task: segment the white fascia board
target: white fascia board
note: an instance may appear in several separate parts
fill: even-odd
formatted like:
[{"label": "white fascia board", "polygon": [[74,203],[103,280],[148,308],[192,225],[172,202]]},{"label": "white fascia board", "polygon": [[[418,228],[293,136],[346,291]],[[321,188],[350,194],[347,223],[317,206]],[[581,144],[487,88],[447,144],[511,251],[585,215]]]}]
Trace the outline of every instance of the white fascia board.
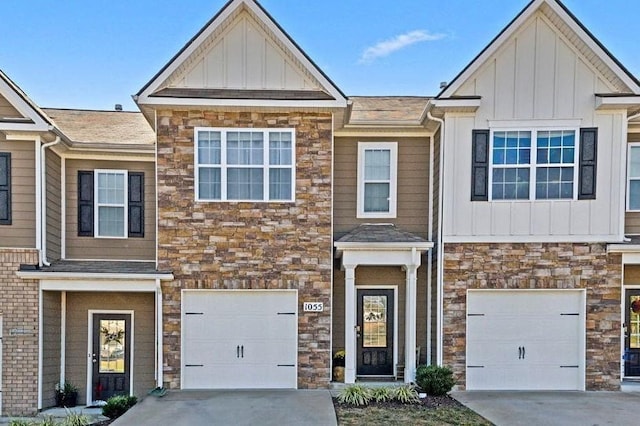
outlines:
[{"label": "white fascia board", "polygon": [[287,35],[282,33],[282,31],[266,13],[253,1],[249,1],[245,3],[266,25],[294,55],[300,62],[312,75],[329,93],[342,107],[346,107],[347,100],[328,78],[320,72],[317,66],[313,63],[301,52],[299,47],[292,42]]},{"label": "white fascia board", "polygon": [[18,93],[16,88],[12,87],[7,81],[0,77],[0,92],[14,108],[20,112],[23,116],[32,120],[34,124],[29,124],[30,128],[19,128],[19,130],[39,130],[47,131],[49,127],[49,123],[42,118],[39,112],[35,110],[36,109]]},{"label": "white fascia board", "polygon": [[458,99],[454,98],[438,98],[431,101],[432,105],[436,108],[467,108],[471,109],[476,110],[481,106],[481,98],[462,98]]},{"label": "white fascia board", "polygon": [[142,292],[155,293],[157,289],[156,280],[129,280],[125,281],[121,280],[47,280],[40,280],[40,289],[47,291],[65,291],[102,292]]},{"label": "white fascia board", "polygon": [[567,14],[566,10],[555,1],[544,0],[551,9],[557,14],[562,17],[565,22],[580,38],[609,68],[615,72],[616,76],[622,80],[635,94],[640,94],[640,86],[612,59],[611,54],[607,52],[594,40],[593,36],[589,35],[578,23]]},{"label": "white fascia board", "polygon": [[636,108],[640,107],[640,95],[618,96],[612,97],[602,96],[596,95],[595,104],[597,110],[621,109]]},{"label": "white fascia board", "polygon": [[[622,254],[622,264],[625,265],[640,265],[640,251],[632,253],[624,252]],[[640,247],[636,246],[639,250],[640,250]]]},{"label": "white fascia board", "polygon": [[0,122],[0,131],[19,131],[42,132],[47,132],[50,126],[42,120],[38,122],[29,123],[17,122]]},{"label": "white fascia board", "polygon": [[511,235],[497,236],[443,236],[443,243],[611,243],[622,242],[624,237],[619,235],[546,235],[542,236],[524,235]]},{"label": "white fascia board", "polygon": [[640,245],[636,244],[609,244],[607,247],[607,253],[640,253]]},{"label": "white fascia board", "polygon": [[56,280],[84,280],[88,279],[99,280],[121,280],[125,281],[148,280],[154,280],[159,279],[162,281],[169,281],[174,279],[173,274],[165,274],[161,273],[155,274],[138,274],[116,273],[80,273],[58,272],[30,271],[19,271],[15,274],[22,279]]},{"label": "white fascia board", "polygon": [[250,107],[287,108],[346,108],[347,104],[345,98],[334,100],[268,100],[246,99],[217,99],[195,98],[180,98],[155,96],[151,97],[142,95],[138,98],[137,103],[141,105],[158,106],[175,106],[179,107],[184,106],[223,107]]},{"label": "white fascia board", "polygon": [[412,243],[408,242],[371,243],[365,242],[335,242],[333,246],[340,251],[410,251],[414,248],[419,251],[426,251],[434,247],[434,242],[416,242]]},{"label": "white fascia board", "polygon": [[512,128],[516,129],[531,128],[541,129],[542,128],[549,128],[553,129],[564,128],[580,128],[583,120],[579,118],[576,119],[545,119],[523,120],[516,119],[508,120],[487,120],[489,127],[493,129],[503,129]]},{"label": "white fascia board", "polygon": [[154,79],[145,89],[140,95],[138,99],[133,99],[140,104],[148,104],[148,96],[156,91],[163,82],[167,80],[170,75],[203,43],[220,24],[230,17],[241,4],[244,3],[244,0],[234,0],[232,4],[227,5],[219,14],[214,21],[209,24],[195,40],[177,57],[172,60],[172,61],[161,74],[157,75]]}]

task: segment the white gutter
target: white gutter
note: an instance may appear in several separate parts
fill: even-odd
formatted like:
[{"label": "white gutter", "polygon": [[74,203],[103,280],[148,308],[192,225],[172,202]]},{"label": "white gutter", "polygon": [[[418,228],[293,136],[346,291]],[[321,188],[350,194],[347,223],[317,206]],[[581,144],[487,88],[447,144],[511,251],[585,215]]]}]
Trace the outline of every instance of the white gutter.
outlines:
[{"label": "white gutter", "polygon": [[437,277],[438,277],[437,290],[437,365],[442,365],[443,357],[443,326],[442,322],[443,314],[443,288],[444,284],[443,273],[443,246],[443,223],[442,223],[444,199],[443,192],[444,149],[445,133],[445,120],[432,116],[431,112],[427,110],[427,116],[429,119],[440,123],[441,132],[440,141],[439,170],[439,201],[438,220]]},{"label": "white gutter", "polygon": [[[46,252],[47,236],[47,228],[46,224],[47,220],[47,202],[46,179],[46,154],[45,150],[50,147],[60,143],[61,139],[59,135],[57,135],[55,141],[42,145],[40,148],[40,154],[39,159],[40,165],[39,169],[40,175],[40,194],[41,199],[40,202],[41,206],[40,213],[41,229],[40,236],[41,240],[40,249],[40,258],[39,260],[40,266],[50,266],[50,264],[47,260]],[[52,126],[49,131],[55,131]]]}]

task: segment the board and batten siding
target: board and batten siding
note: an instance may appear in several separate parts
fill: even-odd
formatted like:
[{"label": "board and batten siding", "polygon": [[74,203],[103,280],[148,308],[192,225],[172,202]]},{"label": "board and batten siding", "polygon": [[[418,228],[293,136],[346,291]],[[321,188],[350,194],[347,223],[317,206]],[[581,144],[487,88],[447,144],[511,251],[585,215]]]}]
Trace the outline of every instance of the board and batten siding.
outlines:
[{"label": "board and batten siding", "polygon": [[[156,221],[155,206],[155,173],[154,162],[125,162],[74,160],[66,160],[66,259],[140,260],[155,260],[155,225]],[[144,238],[123,238],[117,239],[107,238],[79,237],[77,223],[77,190],[78,171],[91,171],[96,169],[106,169],[127,170],[131,172],[144,172],[145,220],[145,229]]]},{"label": "board and batten siding", "polygon": [[67,292],[66,333],[66,376],[68,381],[79,387],[78,401],[82,403],[86,399],[88,332],[88,310],[134,310],[133,343],[133,394],[139,397],[145,396],[147,391],[155,387],[155,295],[151,293],[99,293]]},{"label": "board and batten siding", "polygon": [[47,221],[46,225],[47,241],[47,257],[49,261],[58,260],[61,256],[61,199],[62,195],[61,188],[61,160],[59,156],[50,150],[46,150],[46,179]]},{"label": "board and batten siding", "polygon": [[35,207],[35,154],[36,146],[34,141],[7,141],[4,136],[0,134],[0,152],[9,152],[11,156],[11,197],[12,221],[11,225],[0,225],[0,247],[17,248],[34,248],[36,236]]},{"label": "board and batten siding", "polygon": [[[367,223],[393,223],[403,231],[411,232],[426,238],[428,230],[429,212],[429,138],[397,138],[381,137],[379,138],[336,138],[335,145],[334,170],[334,235],[338,238],[362,224]],[[397,189],[397,218],[376,219],[368,218],[357,219],[357,188],[358,142],[398,142]]]},{"label": "board and batten siding", "polygon": [[[625,217],[625,235],[640,235],[640,212],[626,212]],[[629,133],[627,139],[629,143],[636,143],[640,142],[640,133]],[[625,187],[627,186],[627,180],[624,181]]]},{"label": "board and batten siding", "polygon": [[246,89],[263,90],[322,90],[319,83],[298,65],[298,61],[287,54],[283,48],[268,34],[263,25],[257,21],[247,12],[242,12],[227,27],[215,31],[205,43],[201,49],[208,49],[203,57],[195,54],[184,63],[173,75],[182,75],[182,70],[187,71],[184,78],[170,82],[169,87],[186,88]]},{"label": "board and batten siding", "polygon": [[[472,95],[481,97],[481,104],[475,114],[446,114],[446,121],[444,179],[444,241],[490,241],[500,238],[506,241],[512,238],[523,240],[571,240],[616,241],[622,238],[621,209],[623,205],[622,192],[623,178],[621,173],[626,139],[626,113],[622,111],[595,111],[595,93],[616,91],[613,84],[605,80],[554,26],[544,15],[538,13],[525,23],[518,32],[464,83],[455,95]],[[499,125],[517,130],[520,126],[518,122],[526,121],[525,128],[530,129],[538,123],[542,126],[553,126],[553,120],[572,120],[581,128],[598,127],[597,196],[595,200],[509,201],[471,202],[471,139],[473,129],[489,129],[494,120],[499,120]]]}]

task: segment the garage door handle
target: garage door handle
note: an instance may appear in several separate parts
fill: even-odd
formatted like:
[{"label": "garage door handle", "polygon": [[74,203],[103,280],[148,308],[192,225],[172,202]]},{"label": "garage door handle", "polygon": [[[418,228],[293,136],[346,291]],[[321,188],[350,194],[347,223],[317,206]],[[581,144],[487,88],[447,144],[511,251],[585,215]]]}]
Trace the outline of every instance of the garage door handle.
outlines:
[{"label": "garage door handle", "polygon": [[238,345],[236,349],[237,353],[237,358],[241,357],[240,356],[240,346]]},{"label": "garage door handle", "polygon": [[526,351],[525,347],[522,347],[522,359],[525,359]]},{"label": "garage door handle", "polygon": [[518,347],[519,355],[518,354],[518,359],[522,359],[522,347]]},{"label": "garage door handle", "polygon": [[244,358],[244,347],[242,344],[241,349],[241,357]]}]

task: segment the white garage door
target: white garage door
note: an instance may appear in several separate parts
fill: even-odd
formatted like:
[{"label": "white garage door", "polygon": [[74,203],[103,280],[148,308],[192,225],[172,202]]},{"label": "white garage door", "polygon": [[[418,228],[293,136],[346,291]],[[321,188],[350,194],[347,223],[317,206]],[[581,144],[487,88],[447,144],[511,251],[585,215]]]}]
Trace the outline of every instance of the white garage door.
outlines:
[{"label": "white garage door", "polygon": [[579,290],[501,291],[468,291],[466,387],[470,390],[584,390],[584,341],[585,335],[584,292]]},{"label": "white garage door", "polygon": [[182,388],[187,389],[290,388],[297,388],[297,293],[293,291],[183,291],[183,377]]}]

